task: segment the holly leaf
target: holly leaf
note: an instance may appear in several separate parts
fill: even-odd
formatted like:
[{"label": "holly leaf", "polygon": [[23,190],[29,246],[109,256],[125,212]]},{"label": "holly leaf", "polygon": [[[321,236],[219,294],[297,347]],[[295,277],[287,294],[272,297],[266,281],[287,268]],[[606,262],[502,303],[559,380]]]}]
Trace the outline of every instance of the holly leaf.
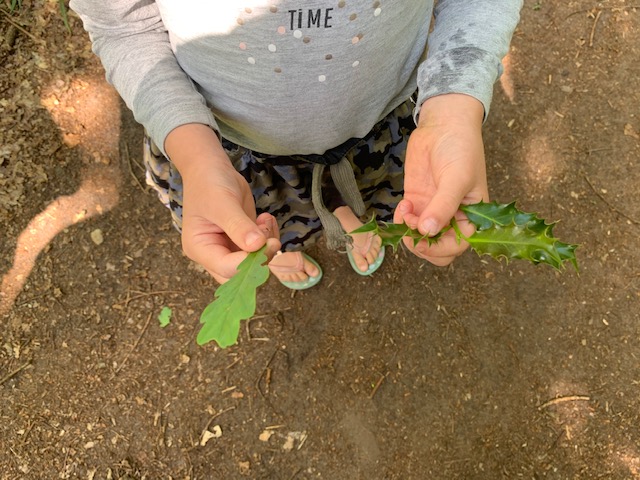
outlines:
[{"label": "holly leaf", "polygon": [[562,270],[565,262],[570,262],[577,272],[578,267],[575,251],[578,246],[561,242],[553,236],[553,228],[556,223],[547,223],[532,213],[523,212],[517,209],[514,202],[509,204],[487,203],[482,202],[470,205],[459,207],[467,216],[470,222],[476,226],[476,232],[468,238],[464,238],[479,255],[489,255],[497,259],[504,258],[508,261],[512,259],[520,259],[527,260],[535,264],[545,263],[558,270]]},{"label": "holly leaf", "polygon": [[383,222],[378,223],[374,216],[370,221],[357,229],[352,231],[347,235],[372,232],[378,235],[382,240],[382,246],[391,246],[395,252],[404,237],[408,237],[413,239],[414,247],[421,241],[424,240],[428,241],[430,245],[436,242],[446,230],[440,232],[435,236],[431,237],[421,234],[419,231],[412,229],[404,223],[399,224]]},{"label": "holly leaf", "polygon": [[526,213],[519,210],[515,207],[515,202],[507,204],[500,204],[496,202],[485,203],[484,201],[469,205],[461,205],[459,209],[466,214],[470,222],[474,224],[478,230],[482,230],[490,228],[494,226],[507,226],[511,224],[520,225],[525,225],[532,221],[538,220],[534,214]]},{"label": "holly leaf", "polygon": [[459,208],[466,214],[469,220],[476,228],[475,233],[469,237],[463,236],[454,219],[444,229],[434,236],[430,237],[422,235],[419,231],[410,228],[405,224],[390,224],[383,222],[379,223],[374,219],[349,234],[371,232],[381,236],[383,246],[391,245],[395,251],[404,237],[412,238],[414,246],[425,239],[430,245],[437,242],[444,233],[450,229],[454,228],[458,240],[463,239],[469,243],[472,249],[480,255],[490,255],[498,260],[502,258],[527,260],[535,264],[545,263],[560,271],[566,262],[570,262],[578,272],[578,267],[575,252],[578,246],[561,242],[553,236],[554,223],[548,224],[534,214],[520,211],[516,208],[515,203],[505,204],[480,202],[472,205],[463,205]]},{"label": "holly leaf", "polygon": [[250,318],[255,314],[256,306],[256,292],[258,287],[266,282],[269,276],[269,270],[266,264],[267,258],[265,254],[266,246],[259,250],[251,253],[239,264],[237,273],[225,283],[218,287],[214,295],[214,301],[207,306],[200,317],[200,321],[203,325],[198,333],[196,341],[200,346],[214,340],[222,349],[237,343],[240,327],[240,321]]}]

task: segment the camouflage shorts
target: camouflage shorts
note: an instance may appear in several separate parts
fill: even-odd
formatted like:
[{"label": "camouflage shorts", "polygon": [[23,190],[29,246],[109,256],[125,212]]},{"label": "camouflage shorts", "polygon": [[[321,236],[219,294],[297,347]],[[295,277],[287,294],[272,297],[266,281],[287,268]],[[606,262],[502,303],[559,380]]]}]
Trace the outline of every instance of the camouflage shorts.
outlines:
[{"label": "camouflage shorts", "polygon": [[[299,157],[260,155],[223,139],[223,146],[235,167],[249,183],[256,205],[257,214],[268,212],[276,218],[280,229],[283,251],[303,250],[315,243],[322,234],[322,225],[312,204],[311,193],[313,163],[301,161]],[[354,170],[356,181],[366,208],[368,219],[374,212],[379,220],[391,221],[394,209],[403,195],[403,165],[408,138],[415,125],[412,115],[413,103],[408,100],[393,111],[374,128],[371,133],[357,143],[349,156]],[[178,171],[162,154],[149,138],[145,136],[144,149],[144,161],[147,172],[147,183],[155,189],[164,205],[170,209],[174,225],[180,232],[182,221],[182,180]],[[329,177],[323,179],[322,195],[328,208],[332,210],[344,204]]]}]

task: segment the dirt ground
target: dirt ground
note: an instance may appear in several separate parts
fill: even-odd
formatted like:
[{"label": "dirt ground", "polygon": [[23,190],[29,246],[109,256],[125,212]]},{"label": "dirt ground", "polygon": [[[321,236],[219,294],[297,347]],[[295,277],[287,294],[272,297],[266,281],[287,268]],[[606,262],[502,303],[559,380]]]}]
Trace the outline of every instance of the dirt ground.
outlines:
[{"label": "dirt ground", "polygon": [[[24,2],[20,11],[9,14],[8,1],[0,5],[0,249],[0,479],[491,479],[640,479],[640,224],[640,5],[630,0],[592,1],[527,0],[485,132],[490,191],[497,201],[518,199],[520,207],[559,222],[554,231],[563,240],[579,244],[580,274],[516,261],[508,265],[468,252],[448,268],[436,268],[400,250],[370,279],[353,274],[344,256],[319,246],[312,252],[326,269],[322,286],[292,296],[273,279],[259,292],[257,317],[243,324],[239,345],[223,350],[195,345],[199,314],[211,300],[216,284],[183,256],[167,212],[145,186],[141,162],[141,129],[108,85],[77,17],[70,15],[71,34],[65,30],[55,1]],[[171,324],[161,329],[157,317],[164,305],[174,309]]]}]

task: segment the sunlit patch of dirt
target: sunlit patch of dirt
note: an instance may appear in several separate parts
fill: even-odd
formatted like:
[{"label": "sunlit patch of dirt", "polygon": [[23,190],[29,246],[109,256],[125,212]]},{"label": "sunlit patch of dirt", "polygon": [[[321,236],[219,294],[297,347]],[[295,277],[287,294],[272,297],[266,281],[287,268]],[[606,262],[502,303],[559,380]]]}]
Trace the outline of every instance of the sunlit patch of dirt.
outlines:
[{"label": "sunlit patch of dirt", "polygon": [[119,142],[120,116],[119,101],[115,92],[99,78],[76,78],[65,92],[56,91],[55,83],[43,89],[41,103],[48,111],[60,130],[61,135],[67,145],[80,148],[85,166],[81,174],[81,185],[75,193],[61,196],[53,201],[40,213],[33,218],[18,238],[12,267],[2,278],[0,294],[0,314],[4,314],[10,309],[23,287],[36,262],[38,256],[58,233],[72,225],[108,211],[118,203],[119,167]]},{"label": "sunlit patch of dirt", "polygon": [[509,101],[514,102],[516,94],[515,84],[513,79],[512,72],[512,64],[513,60],[512,57],[514,54],[515,48],[512,48],[511,52],[503,59],[503,64],[504,70],[500,78],[500,83],[503,91],[509,100]]}]

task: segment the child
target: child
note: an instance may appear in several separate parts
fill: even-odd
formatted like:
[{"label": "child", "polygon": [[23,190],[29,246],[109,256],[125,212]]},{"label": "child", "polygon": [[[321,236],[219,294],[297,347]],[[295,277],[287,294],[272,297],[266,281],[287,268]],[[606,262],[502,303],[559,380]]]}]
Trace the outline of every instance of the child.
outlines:
[{"label": "child", "polygon": [[[184,252],[221,283],[232,276],[246,253],[266,245],[272,271],[288,288],[305,289],[321,280],[320,265],[300,252],[315,241],[324,229],[329,248],[341,248],[347,232],[361,225],[359,218],[375,212],[380,220],[405,221],[425,234],[436,234],[454,215],[464,220],[458,205],[488,199],[481,126],[489,110],[493,87],[522,7],[522,0],[439,0],[434,10],[433,0],[339,0],[304,2],[289,0],[226,0],[222,2],[187,0],[71,0],[70,5],[80,15],[108,77],[147,131],[145,160],[149,181],[158,190],[182,236]],[[355,271],[366,276],[378,268],[385,254],[378,236],[359,234],[345,247]],[[437,265],[446,265],[466,249],[449,234],[434,246],[406,244],[413,253]],[[471,234],[472,226],[463,223],[463,231]]]}]

